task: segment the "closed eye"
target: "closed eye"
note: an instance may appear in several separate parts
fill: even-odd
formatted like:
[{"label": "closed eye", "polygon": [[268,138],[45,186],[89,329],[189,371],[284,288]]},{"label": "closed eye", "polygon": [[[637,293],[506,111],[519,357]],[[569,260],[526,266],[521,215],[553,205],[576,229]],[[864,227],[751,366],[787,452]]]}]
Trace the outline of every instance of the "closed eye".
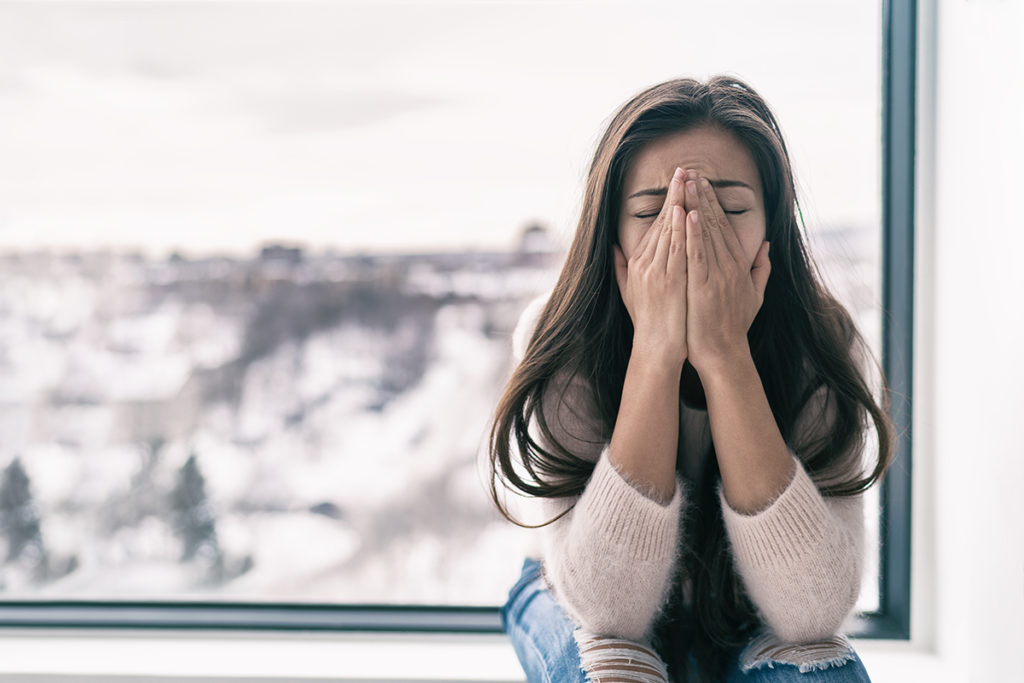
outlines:
[{"label": "closed eye", "polygon": [[[652,213],[650,214],[634,215],[634,217],[639,219],[646,218],[654,217],[658,215],[658,213]],[[738,211],[726,211],[723,213],[730,215],[737,215],[742,214],[747,212],[749,210],[742,210]]]}]

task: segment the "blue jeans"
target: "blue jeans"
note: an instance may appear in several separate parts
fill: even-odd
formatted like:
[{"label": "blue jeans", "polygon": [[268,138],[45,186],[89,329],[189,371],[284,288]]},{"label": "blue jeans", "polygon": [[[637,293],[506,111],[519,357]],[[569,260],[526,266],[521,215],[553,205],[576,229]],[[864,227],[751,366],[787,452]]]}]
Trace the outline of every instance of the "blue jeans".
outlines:
[{"label": "blue jeans", "polygon": [[[550,593],[541,574],[540,563],[532,558],[526,558],[519,579],[509,592],[508,600],[500,609],[502,624],[522,665],[529,683],[587,683],[588,677],[582,666],[578,646],[574,638],[575,625]],[[726,683],[781,683],[785,682],[814,683],[861,683],[871,682],[859,657],[850,649],[846,661],[802,673],[796,664],[781,661],[763,660],[744,673],[738,656],[727,675]],[[690,665],[693,672],[697,670],[696,661],[691,652]]]}]

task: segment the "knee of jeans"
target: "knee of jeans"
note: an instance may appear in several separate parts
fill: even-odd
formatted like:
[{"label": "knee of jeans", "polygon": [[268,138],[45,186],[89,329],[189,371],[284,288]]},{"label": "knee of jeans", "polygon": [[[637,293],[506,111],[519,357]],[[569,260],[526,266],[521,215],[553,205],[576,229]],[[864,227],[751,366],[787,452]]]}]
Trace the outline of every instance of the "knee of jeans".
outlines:
[{"label": "knee of jeans", "polygon": [[580,654],[580,665],[588,683],[668,683],[667,667],[649,645],[623,639],[595,635],[577,627],[573,634]]},{"label": "knee of jeans", "polygon": [[782,641],[772,632],[767,629],[747,644],[739,656],[740,668],[744,673],[757,668],[774,668],[774,664],[788,664],[797,666],[801,673],[838,667],[856,659],[854,648],[846,636],[839,634],[820,641],[809,643],[787,643]]}]

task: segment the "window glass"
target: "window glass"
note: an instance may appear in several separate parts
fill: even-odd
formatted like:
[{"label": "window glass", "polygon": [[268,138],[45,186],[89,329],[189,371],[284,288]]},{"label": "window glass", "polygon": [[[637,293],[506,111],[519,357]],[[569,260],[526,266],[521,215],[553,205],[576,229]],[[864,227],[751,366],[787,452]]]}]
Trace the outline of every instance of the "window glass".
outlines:
[{"label": "window glass", "polygon": [[[578,217],[585,174],[599,136],[616,107],[647,85],[673,77],[732,73],[752,83],[775,110],[789,146],[813,253],[879,355],[880,135],[880,7],[864,2],[548,2],[100,3],[0,5],[0,469],[0,589],[5,598],[107,598],[497,605],[518,573],[528,533],[501,519],[486,495],[480,456],[488,420],[510,367],[510,332],[525,303],[551,286]],[[877,608],[877,491],[868,505],[869,559],[859,607]]]}]

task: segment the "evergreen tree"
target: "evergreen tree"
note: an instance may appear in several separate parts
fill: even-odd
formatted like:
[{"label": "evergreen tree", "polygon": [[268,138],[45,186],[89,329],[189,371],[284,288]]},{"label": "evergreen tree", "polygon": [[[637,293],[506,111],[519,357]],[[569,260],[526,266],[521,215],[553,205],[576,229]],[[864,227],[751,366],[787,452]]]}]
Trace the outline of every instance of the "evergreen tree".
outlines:
[{"label": "evergreen tree", "polygon": [[37,561],[42,560],[44,555],[40,524],[40,518],[30,490],[30,481],[18,456],[5,468],[0,483],[0,531],[7,540],[7,555],[5,559],[9,562],[25,556],[31,556]]},{"label": "evergreen tree", "polygon": [[199,469],[194,451],[179,471],[176,483],[171,495],[170,506],[173,526],[183,543],[182,561],[199,559],[215,567],[222,564],[213,513],[205,489],[205,480]]},{"label": "evergreen tree", "polygon": [[202,573],[200,583],[210,586],[220,585],[249,571],[254,567],[252,555],[227,559],[220,547],[216,532],[215,518],[205,490],[205,480],[199,468],[194,451],[179,471],[175,485],[170,497],[170,509],[173,527],[183,542],[182,562],[195,562]]}]

